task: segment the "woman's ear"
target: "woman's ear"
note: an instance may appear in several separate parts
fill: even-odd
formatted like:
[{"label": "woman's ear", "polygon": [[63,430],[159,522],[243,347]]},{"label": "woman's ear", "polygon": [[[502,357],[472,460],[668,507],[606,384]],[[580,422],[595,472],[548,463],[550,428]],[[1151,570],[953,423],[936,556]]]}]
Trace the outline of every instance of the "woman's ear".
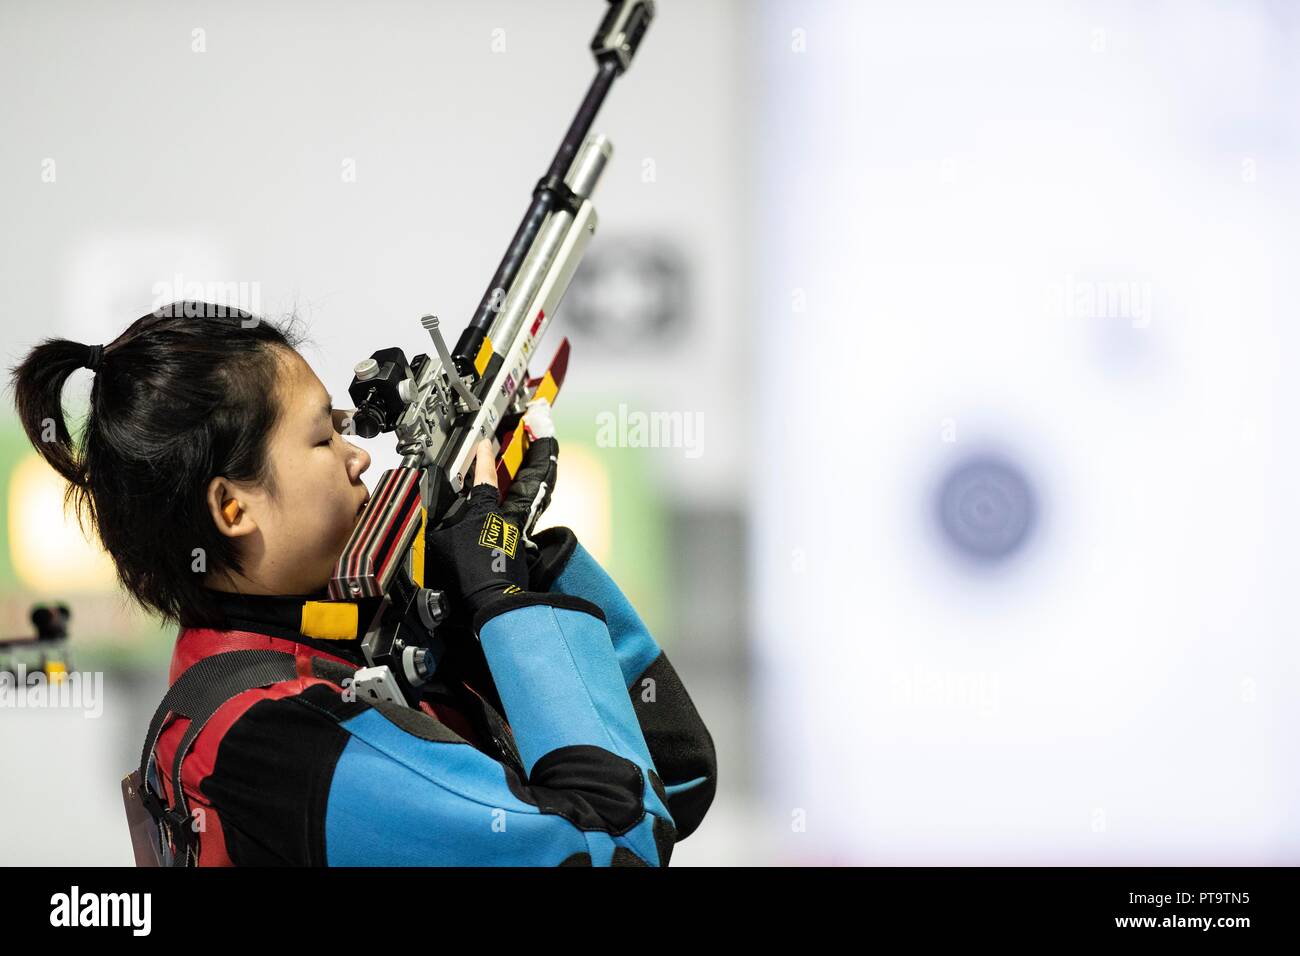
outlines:
[{"label": "woman's ear", "polygon": [[257,525],[251,514],[239,500],[238,493],[228,481],[221,477],[215,477],[210,482],[207,489],[206,498],[213,521],[222,534],[235,538],[250,534],[257,530]]}]

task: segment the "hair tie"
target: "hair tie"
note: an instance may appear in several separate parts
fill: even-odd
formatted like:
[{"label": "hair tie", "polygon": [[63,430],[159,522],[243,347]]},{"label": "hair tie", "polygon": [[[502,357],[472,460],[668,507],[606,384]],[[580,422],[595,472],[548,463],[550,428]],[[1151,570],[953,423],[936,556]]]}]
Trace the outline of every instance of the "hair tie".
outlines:
[{"label": "hair tie", "polygon": [[83,366],[92,370],[97,370],[102,358],[104,351],[104,345],[87,346],[87,353],[83,362]]}]

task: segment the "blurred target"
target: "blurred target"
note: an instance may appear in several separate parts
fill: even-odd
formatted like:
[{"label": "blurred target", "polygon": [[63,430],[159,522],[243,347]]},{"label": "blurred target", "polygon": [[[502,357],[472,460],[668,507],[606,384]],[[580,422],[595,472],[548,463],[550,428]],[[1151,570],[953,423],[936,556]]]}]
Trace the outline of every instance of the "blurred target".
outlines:
[{"label": "blurred target", "polygon": [[957,463],[943,480],[937,499],[938,520],[945,539],[963,556],[980,563],[999,563],[1019,550],[1032,532],[1036,518],[1036,502],[1031,486],[1020,469],[1006,459],[988,455],[982,455]]}]

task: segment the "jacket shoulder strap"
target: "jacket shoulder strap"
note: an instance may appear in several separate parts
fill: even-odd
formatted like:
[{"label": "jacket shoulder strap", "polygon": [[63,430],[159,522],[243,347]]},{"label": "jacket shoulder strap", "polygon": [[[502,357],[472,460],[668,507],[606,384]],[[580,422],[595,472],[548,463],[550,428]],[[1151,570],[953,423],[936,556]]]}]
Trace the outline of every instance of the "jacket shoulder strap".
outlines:
[{"label": "jacket shoulder strap", "polygon": [[[151,721],[143,748],[138,772],[128,775],[139,798],[159,828],[158,839],[154,847],[159,865],[184,866],[197,861],[197,839],[192,830],[181,783],[181,768],[184,757],[208,721],[223,704],[244,691],[294,679],[298,676],[294,655],[281,651],[251,649],[222,652],[203,658],[186,669],[169,688]],[[189,718],[190,723],[177,747],[170,770],[174,803],[172,807],[163,806],[160,787],[157,793],[150,784],[149,772],[154,762],[154,750],[168,715]],[[124,795],[133,832],[139,832],[138,815],[133,816],[130,798],[124,782]],[[175,845],[174,855],[168,846],[167,835]],[[141,852],[137,841],[136,857],[139,864]]]}]

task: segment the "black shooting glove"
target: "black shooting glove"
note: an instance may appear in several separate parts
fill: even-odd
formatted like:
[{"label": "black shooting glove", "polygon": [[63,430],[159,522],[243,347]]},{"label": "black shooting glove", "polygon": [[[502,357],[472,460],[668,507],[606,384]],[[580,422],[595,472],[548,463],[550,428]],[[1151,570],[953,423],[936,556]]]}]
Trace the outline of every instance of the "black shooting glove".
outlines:
[{"label": "black shooting glove", "polygon": [[456,627],[468,626],[479,609],[506,595],[530,588],[527,567],[541,552],[529,536],[538,519],[549,504],[557,476],[558,448],[548,402],[544,399],[532,401],[522,421],[531,441],[503,502],[499,502],[495,465],[488,442],[480,443],[468,480],[472,483],[469,501],[453,521],[425,532],[425,579],[429,586],[445,588],[451,606],[450,623]]},{"label": "black shooting glove", "polygon": [[426,532],[426,579],[428,586],[445,588],[451,608],[451,621],[464,624],[473,620],[478,611],[507,595],[519,592],[528,588],[527,564],[519,527],[507,519],[498,503],[497,487],[490,482],[473,485],[467,504],[452,521]]},{"label": "black shooting glove", "polygon": [[538,592],[549,591],[572,555],[578,543],[575,533],[569,527],[556,525],[538,532],[532,540],[527,556],[530,590]]},{"label": "black shooting glove", "polygon": [[503,503],[503,514],[520,528],[525,545],[531,554],[537,550],[532,540],[533,530],[538,519],[548,506],[555,486],[558,464],[558,445],[550,415],[550,405],[546,399],[539,399],[528,403],[522,423],[530,439],[530,443]]},{"label": "black shooting glove", "polygon": [[506,499],[505,507],[519,522],[527,550],[530,590],[541,592],[549,590],[572,551],[577,539],[569,528],[549,528],[535,535],[534,528],[538,519],[550,502],[557,476],[559,447],[547,400],[539,399],[528,403],[523,423],[531,442]]}]

